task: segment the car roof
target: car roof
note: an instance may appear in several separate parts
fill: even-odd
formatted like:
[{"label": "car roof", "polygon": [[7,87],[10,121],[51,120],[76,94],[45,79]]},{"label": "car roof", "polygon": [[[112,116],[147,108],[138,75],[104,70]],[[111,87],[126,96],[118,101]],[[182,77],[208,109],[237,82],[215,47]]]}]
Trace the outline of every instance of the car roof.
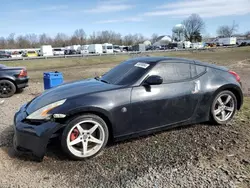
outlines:
[{"label": "car roof", "polygon": [[194,63],[194,60],[184,58],[172,57],[161,56],[159,57],[139,57],[131,59],[131,60],[140,62],[155,63],[163,61],[169,61],[176,60],[177,64],[178,62],[179,61],[183,62],[184,61],[188,63]]}]

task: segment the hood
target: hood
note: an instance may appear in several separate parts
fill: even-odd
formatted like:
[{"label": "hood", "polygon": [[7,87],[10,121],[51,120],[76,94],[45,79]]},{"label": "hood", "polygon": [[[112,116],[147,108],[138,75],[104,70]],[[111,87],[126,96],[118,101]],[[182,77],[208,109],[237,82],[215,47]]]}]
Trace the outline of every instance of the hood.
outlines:
[{"label": "hood", "polygon": [[28,104],[26,110],[28,114],[30,114],[39,109],[47,105],[60,100],[67,99],[81,95],[109,90],[121,87],[122,86],[104,83],[95,79],[86,79],[88,80],[84,80],[73,82],[67,83],[48,90],[44,92],[39,96],[35,98],[29,103]]}]

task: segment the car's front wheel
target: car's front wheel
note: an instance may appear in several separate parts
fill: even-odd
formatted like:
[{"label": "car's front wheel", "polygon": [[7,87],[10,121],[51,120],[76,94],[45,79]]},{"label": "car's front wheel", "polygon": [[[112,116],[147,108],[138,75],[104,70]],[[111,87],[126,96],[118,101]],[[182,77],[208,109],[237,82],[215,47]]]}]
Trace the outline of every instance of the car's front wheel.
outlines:
[{"label": "car's front wheel", "polygon": [[85,115],[79,116],[75,118],[71,121],[69,123],[64,130],[61,139],[61,145],[63,150],[72,158],[78,160],[80,160],[93,157],[95,156],[102,151],[102,150],[106,145],[108,140],[109,134],[108,128],[104,120],[98,116],[93,114],[87,114]]},{"label": "car's front wheel", "polygon": [[218,124],[225,124],[229,122],[233,117],[236,111],[237,107],[237,100],[234,94],[230,91],[223,91],[219,93],[218,93],[214,100],[212,104],[211,111],[212,121]]}]

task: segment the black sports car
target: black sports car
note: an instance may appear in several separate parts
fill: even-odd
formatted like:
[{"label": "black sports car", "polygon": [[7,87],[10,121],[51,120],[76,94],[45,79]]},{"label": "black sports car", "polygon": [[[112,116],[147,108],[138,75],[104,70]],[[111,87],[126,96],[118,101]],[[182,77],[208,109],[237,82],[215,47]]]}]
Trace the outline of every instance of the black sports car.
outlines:
[{"label": "black sports car", "polygon": [[0,98],[5,98],[10,97],[16,93],[16,91],[20,91],[24,88],[28,86],[28,82],[29,78],[27,75],[27,71],[26,68],[18,67],[9,67],[0,64]]},{"label": "black sports car", "polygon": [[135,136],[143,135],[180,125],[197,123],[201,122],[212,121],[218,124],[225,124],[233,118],[235,111],[240,109],[243,102],[243,98],[240,81],[240,77],[234,72],[228,70],[227,68],[192,60],[168,57],[146,57],[131,59],[123,62],[102,76],[91,79],[83,80],[65,84],[49,90],[45,92],[28,103],[22,106],[16,114],[14,119],[15,125],[14,145],[17,150],[32,152],[37,158],[42,159],[46,151],[47,145],[50,139],[59,135],[61,140],[62,149],[74,159],[83,159],[95,156],[104,148],[109,139],[115,141],[124,139]]}]

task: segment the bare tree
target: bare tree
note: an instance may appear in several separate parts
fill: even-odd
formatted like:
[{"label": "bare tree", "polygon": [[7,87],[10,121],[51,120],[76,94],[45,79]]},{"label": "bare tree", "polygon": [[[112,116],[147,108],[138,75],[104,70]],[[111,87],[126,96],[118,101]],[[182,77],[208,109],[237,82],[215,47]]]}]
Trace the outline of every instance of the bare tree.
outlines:
[{"label": "bare tree", "polygon": [[250,31],[247,31],[245,34],[246,37],[249,38],[250,38]]},{"label": "bare tree", "polygon": [[53,43],[52,42],[52,39],[48,36],[46,35],[48,34],[43,33],[45,34],[41,34],[39,37],[39,41],[40,45],[49,44]]},{"label": "bare tree", "polygon": [[7,38],[8,48],[15,48],[15,33],[11,33]]},{"label": "bare tree", "polygon": [[30,42],[27,38],[26,36],[20,35],[19,35],[16,40],[16,47],[21,48],[30,48],[31,47],[31,43]]},{"label": "bare tree", "polygon": [[7,42],[4,37],[0,37],[0,49],[3,49],[7,47]]},{"label": "bare tree", "polygon": [[186,40],[193,42],[195,42],[195,38],[197,38],[197,35],[200,36],[202,31],[205,29],[205,24],[202,18],[197,14],[193,14],[188,17],[188,18],[183,21],[183,24],[185,28],[185,30],[184,32]]},{"label": "bare tree", "polygon": [[75,37],[73,38],[78,40],[77,43],[78,44],[82,44],[80,45],[86,44],[86,34],[84,30],[82,29],[77,29],[74,33],[73,37],[71,38]]},{"label": "bare tree", "polygon": [[217,30],[217,33],[219,37],[230,37],[237,31],[239,26],[234,21],[233,24],[231,26],[227,25],[220,26]]},{"label": "bare tree", "polygon": [[156,42],[157,42],[157,38],[159,37],[158,34],[154,33],[153,35],[152,33],[151,40],[152,44]]}]

